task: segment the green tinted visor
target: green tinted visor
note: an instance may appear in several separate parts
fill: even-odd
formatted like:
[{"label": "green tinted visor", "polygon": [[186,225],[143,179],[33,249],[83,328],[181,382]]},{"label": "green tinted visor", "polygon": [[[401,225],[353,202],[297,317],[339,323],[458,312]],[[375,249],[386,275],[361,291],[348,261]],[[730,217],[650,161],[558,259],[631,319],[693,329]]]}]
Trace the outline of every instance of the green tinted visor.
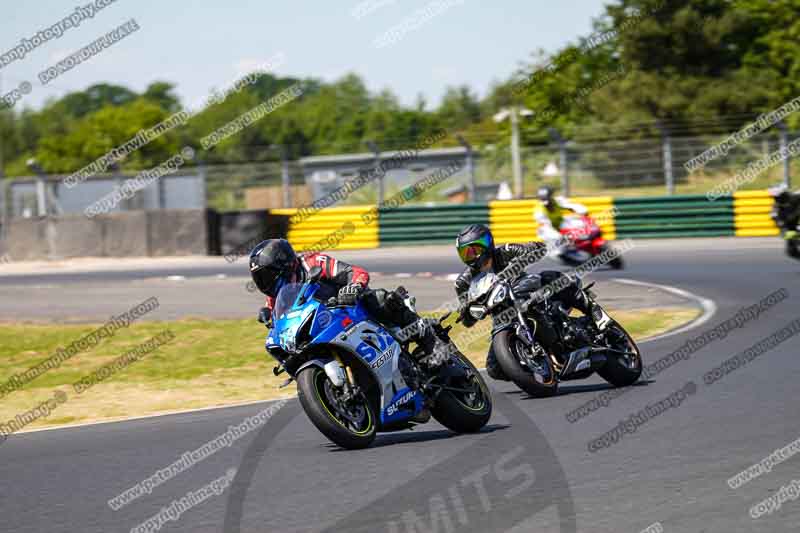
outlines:
[{"label": "green tinted visor", "polygon": [[465,264],[469,264],[473,263],[487,251],[491,248],[491,239],[489,235],[484,235],[478,239],[464,244],[460,245],[457,250],[460,258]]}]

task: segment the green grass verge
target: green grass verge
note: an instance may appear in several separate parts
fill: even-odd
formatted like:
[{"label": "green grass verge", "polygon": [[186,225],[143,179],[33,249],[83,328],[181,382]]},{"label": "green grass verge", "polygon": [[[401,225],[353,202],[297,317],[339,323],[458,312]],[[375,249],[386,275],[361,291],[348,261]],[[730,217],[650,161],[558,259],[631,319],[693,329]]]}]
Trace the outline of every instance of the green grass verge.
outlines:
[{"label": "green grass verge", "polygon": [[[0,425],[52,397],[55,389],[67,394],[67,401],[59,405],[47,416],[27,425],[26,429],[73,423],[116,419],[181,410],[292,396],[296,390],[294,385],[281,389],[276,388],[283,380],[272,375],[273,362],[263,351],[266,330],[253,320],[201,320],[194,319],[169,322],[142,322],[117,332],[114,337],[102,340],[97,346],[76,354],[61,364],[0,399]],[[0,326],[0,384],[52,356],[57,348],[66,346],[97,326],[5,324]],[[640,339],[672,329],[696,317],[699,312],[689,309],[666,309],[611,312],[624,325],[634,337]],[[165,330],[169,330],[175,335],[172,341],[147,354],[78,395],[71,385]],[[482,338],[469,345],[460,347],[478,367],[483,367],[489,339]],[[451,334],[457,340],[461,326],[457,326]]]}]

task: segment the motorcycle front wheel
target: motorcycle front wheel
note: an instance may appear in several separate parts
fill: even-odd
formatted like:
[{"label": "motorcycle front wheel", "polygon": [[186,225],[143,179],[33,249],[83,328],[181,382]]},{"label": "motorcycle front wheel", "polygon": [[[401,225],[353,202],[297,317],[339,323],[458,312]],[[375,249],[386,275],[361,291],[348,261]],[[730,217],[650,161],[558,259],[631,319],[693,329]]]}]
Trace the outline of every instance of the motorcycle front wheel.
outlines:
[{"label": "motorcycle front wheel", "polygon": [[550,359],[546,354],[533,356],[531,348],[515,335],[513,331],[507,329],[496,334],[492,342],[497,360],[505,374],[521,389],[533,397],[546,397],[553,396],[557,393],[558,385]]},{"label": "motorcycle front wheel", "polygon": [[492,403],[490,394],[485,382],[480,374],[468,359],[460,353],[455,353],[442,371],[445,389],[440,392],[431,411],[434,418],[445,427],[458,433],[470,433],[477,432],[487,424],[492,414]]},{"label": "motorcycle front wheel", "polygon": [[346,401],[342,398],[342,394],[332,383],[323,369],[314,366],[301,371],[297,378],[298,398],[305,412],[316,428],[335,444],[347,449],[360,449],[368,447],[375,439],[377,430],[376,417],[373,407],[363,395],[357,399]]}]

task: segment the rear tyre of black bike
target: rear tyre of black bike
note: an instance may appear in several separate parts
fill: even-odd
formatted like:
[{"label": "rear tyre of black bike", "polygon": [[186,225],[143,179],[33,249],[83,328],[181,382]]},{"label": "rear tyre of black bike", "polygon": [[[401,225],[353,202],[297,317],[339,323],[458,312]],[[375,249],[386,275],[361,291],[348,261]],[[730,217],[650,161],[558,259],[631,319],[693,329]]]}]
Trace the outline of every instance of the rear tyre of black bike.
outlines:
[{"label": "rear tyre of black bike", "polygon": [[635,341],[620,324],[612,320],[606,331],[606,337],[609,347],[613,348],[616,352],[609,352],[606,364],[596,372],[611,384],[617,387],[629,386],[635,383],[641,375],[643,367],[640,351]]}]

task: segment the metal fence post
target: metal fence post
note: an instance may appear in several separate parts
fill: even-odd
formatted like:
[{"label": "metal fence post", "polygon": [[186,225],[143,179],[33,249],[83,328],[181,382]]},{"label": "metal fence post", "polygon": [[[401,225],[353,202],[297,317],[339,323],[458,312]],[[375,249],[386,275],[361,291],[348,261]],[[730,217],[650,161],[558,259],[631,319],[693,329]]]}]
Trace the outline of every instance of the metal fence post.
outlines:
[{"label": "metal fence post", "polygon": [[559,146],[561,170],[562,186],[562,194],[566,197],[570,197],[570,184],[568,170],[568,162],[567,141],[562,138],[559,141]]},{"label": "metal fence post", "polygon": [[[786,125],[782,120],[778,124],[780,135],[780,146],[781,152],[785,154],[788,147],[788,129]],[[783,183],[787,188],[791,188],[790,165],[790,157],[785,157],[783,160]]]},{"label": "metal fence post", "polygon": [[384,202],[384,192],[385,182],[384,184],[385,172],[380,168],[381,158],[380,149],[374,141],[366,141],[366,144],[373,153],[375,158],[375,168],[379,173],[378,180],[377,203],[378,207],[382,206]]},{"label": "metal fence post", "polygon": [[281,163],[282,167],[282,177],[283,199],[283,208],[290,208],[292,204],[290,183],[289,166],[288,158],[285,147],[282,147],[281,155],[282,161]]},{"label": "metal fence post", "polygon": [[661,122],[658,122],[658,127],[662,134],[663,156],[663,164],[665,180],[666,184],[667,194],[671,196],[675,194],[675,187],[673,171],[672,156],[672,148],[671,137],[668,131]]},{"label": "metal fence post", "polygon": [[458,134],[456,137],[458,141],[466,150],[466,164],[468,175],[468,188],[469,200],[472,204],[477,202],[473,152],[472,147],[466,139],[462,135]]},{"label": "metal fence post", "polygon": [[552,127],[548,129],[548,134],[554,141],[558,143],[559,151],[559,164],[561,172],[561,185],[562,193],[565,197],[569,197],[570,193],[570,185],[568,169],[568,161],[567,140],[562,137],[559,131]]}]

